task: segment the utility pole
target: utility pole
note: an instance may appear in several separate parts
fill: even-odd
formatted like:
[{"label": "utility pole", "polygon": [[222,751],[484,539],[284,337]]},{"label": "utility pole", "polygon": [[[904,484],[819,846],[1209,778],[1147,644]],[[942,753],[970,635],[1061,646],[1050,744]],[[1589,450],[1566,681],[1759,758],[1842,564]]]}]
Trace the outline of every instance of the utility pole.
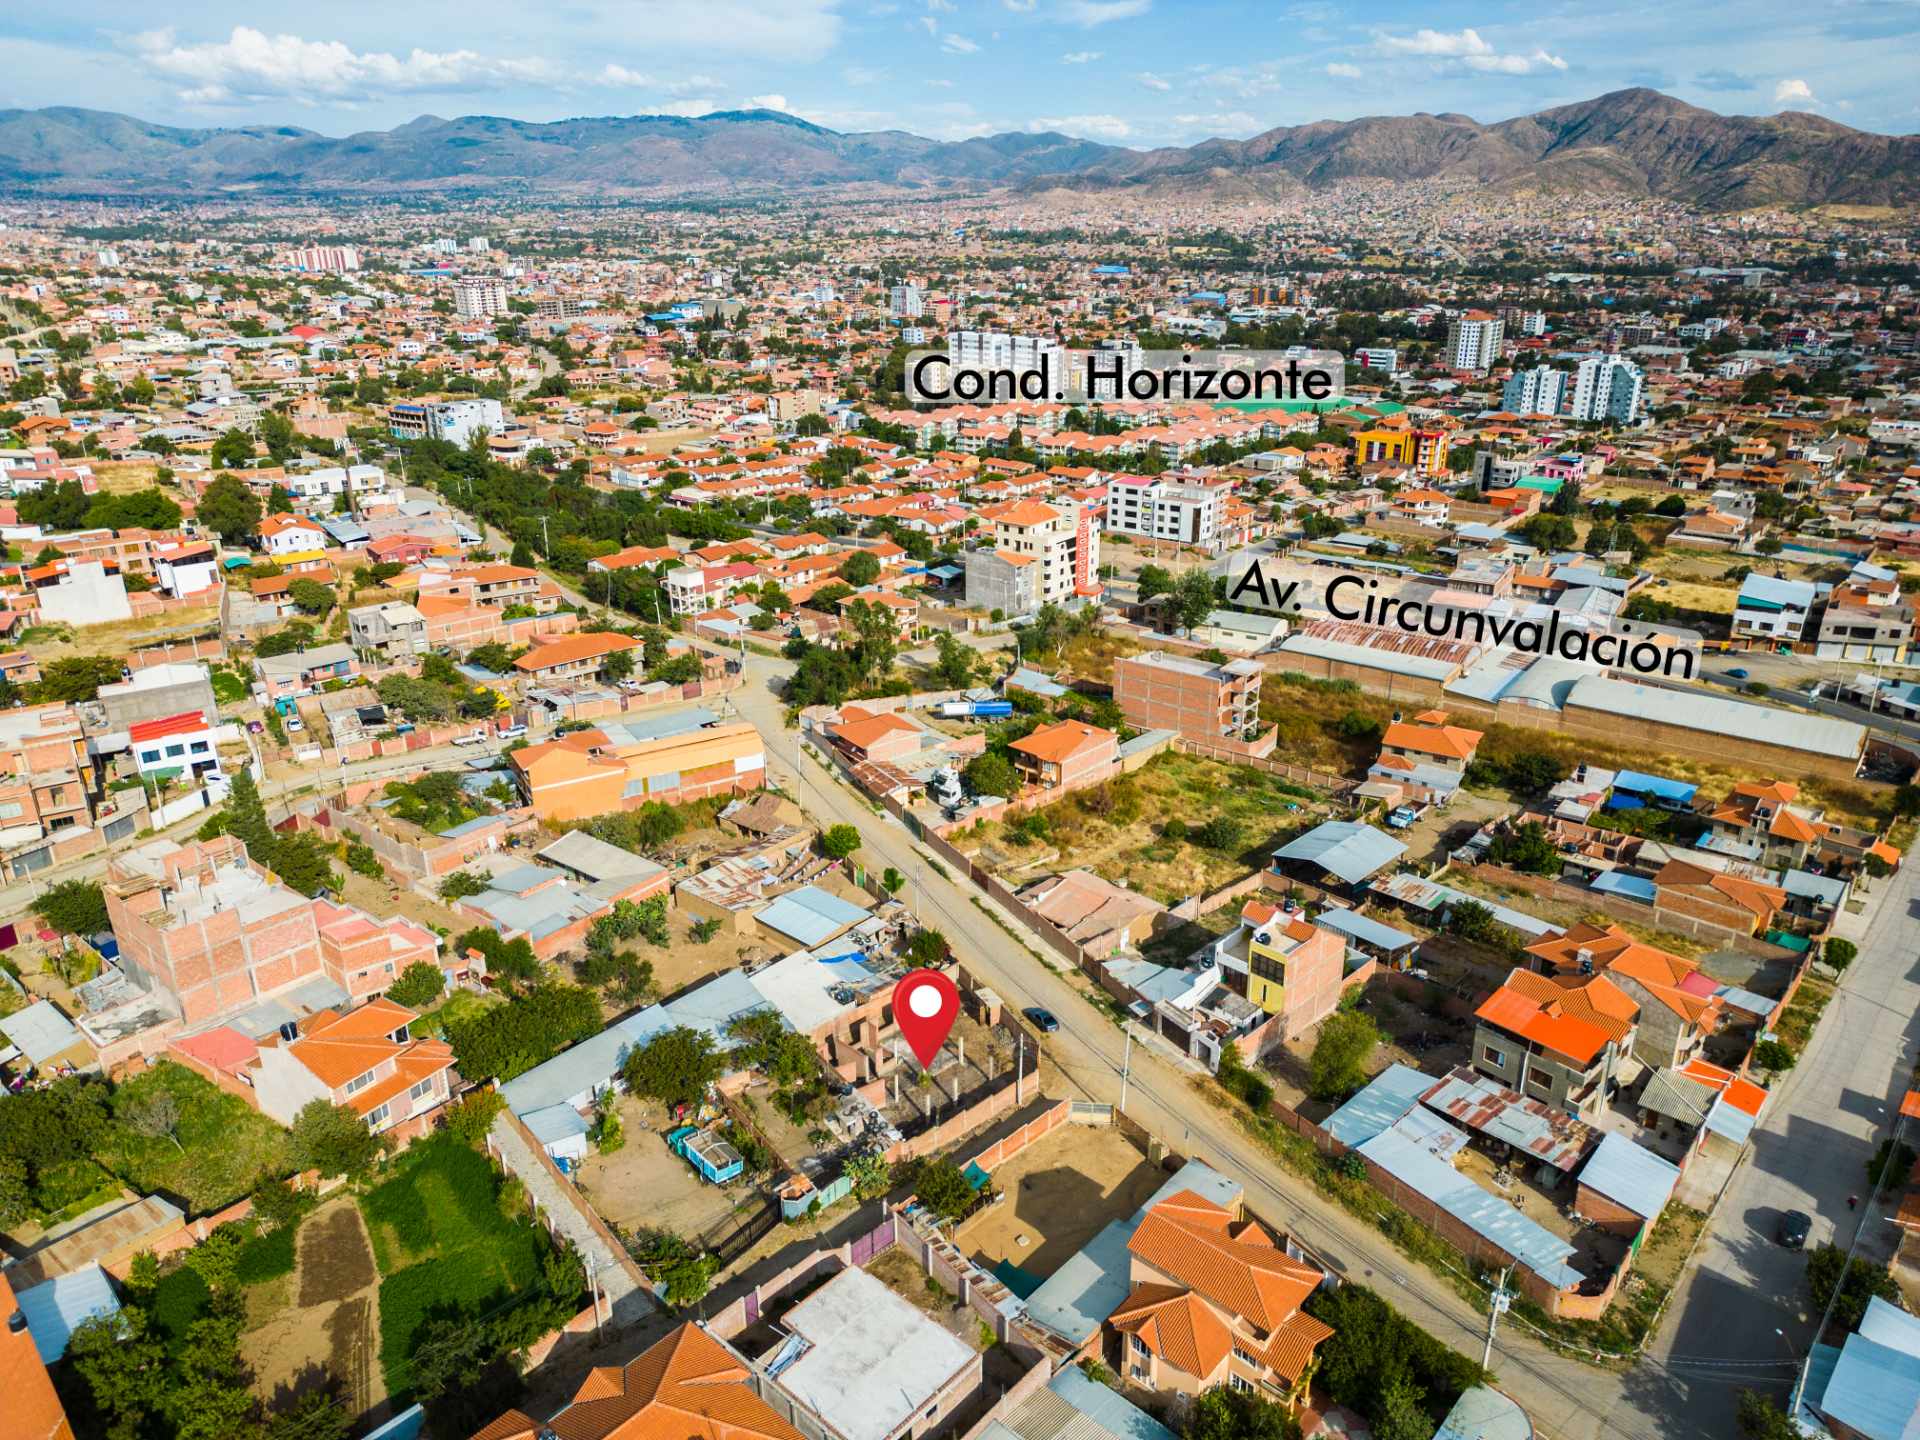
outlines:
[{"label": "utility pole", "polygon": [[590,1289],[595,1314],[596,1334],[596,1342],[602,1337],[602,1323],[600,1293],[597,1284],[597,1257],[588,1257],[588,1265]]},{"label": "utility pole", "polygon": [[1510,1275],[1513,1266],[1511,1261],[1502,1271],[1500,1280],[1490,1297],[1490,1305],[1486,1337],[1482,1363],[1482,1370],[1489,1369],[1495,1340],[1498,1318],[1510,1308],[1513,1294],[1506,1289],[1506,1282]]},{"label": "utility pole", "polygon": [[1026,1041],[1025,1033],[1021,1032],[1019,1039],[1019,1044],[1017,1058],[1016,1083],[1016,1106],[1020,1105],[1023,1101],[1024,1069],[1024,1056]]},{"label": "utility pole", "polygon": [[1122,1084],[1119,1108],[1122,1114],[1126,1112],[1130,1074],[1130,1065],[1132,1042],[1131,1023],[1127,1022],[1123,1027],[1125,1038],[1125,1049],[1123,1057]]}]

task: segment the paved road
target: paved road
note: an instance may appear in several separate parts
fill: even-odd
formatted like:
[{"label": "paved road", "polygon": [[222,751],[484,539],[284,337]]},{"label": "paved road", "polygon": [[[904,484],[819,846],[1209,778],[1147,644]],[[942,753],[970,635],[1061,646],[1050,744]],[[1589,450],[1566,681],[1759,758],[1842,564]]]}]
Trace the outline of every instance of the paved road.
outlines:
[{"label": "paved road", "polygon": [[[766,683],[792,668],[784,663],[749,655],[746,686],[732,696],[740,711],[769,737],[769,767],[819,824],[851,823],[861,830],[866,859],[898,869],[909,881],[901,896],[926,923],[942,930],[966,964],[1014,1006],[1043,1005],[1060,1017],[1062,1029],[1046,1041],[1047,1057],[1074,1096],[1115,1103],[1125,1042],[1122,1033],[1068,976],[1042,960],[1019,934],[1019,927],[970,886],[945,879],[929,865],[900,823],[880,815],[812,758],[800,759],[795,734],[784,729],[782,707]],[[1192,1077],[1151,1044],[1134,1044],[1128,1113],[1160,1136],[1246,1180],[1254,1209],[1287,1226],[1350,1278],[1371,1285],[1429,1332],[1477,1358],[1484,1333],[1484,1310],[1469,1305],[1435,1277],[1404,1259],[1380,1236],[1291,1176],[1226,1118],[1198,1098]],[[1622,1377],[1550,1352],[1513,1323],[1502,1326],[1493,1364],[1502,1385],[1526,1407],[1542,1440],[1635,1440],[1721,1434],[1675,1401],[1672,1387],[1637,1370]]]},{"label": "paved road", "polygon": [[[1860,1230],[1860,1253],[1886,1259],[1895,1248],[1898,1233],[1887,1221],[1888,1207],[1867,1207],[1866,1165],[1893,1125],[1920,1025],[1920,965],[1915,964],[1915,919],[1920,916],[1920,867],[1910,864],[1891,879],[1852,964],[1798,1066],[1776,1087],[1746,1163],[1736,1173],[1673,1303],[1673,1314],[1655,1346],[1674,1405],[1712,1422],[1718,1433],[1731,1435],[1737,1390],[1747,1385],[1785,1395],[1818,1323],[1804,1292],[1805,1255],[1780,1249],[1773,1238],[1781,1212],[1797,1209],[1815,1219],[1808,1248],[1830,1241],[1845,1248]],[[1861,1210],[1848,1212],[1847,1197],[1860,1195]]]}]

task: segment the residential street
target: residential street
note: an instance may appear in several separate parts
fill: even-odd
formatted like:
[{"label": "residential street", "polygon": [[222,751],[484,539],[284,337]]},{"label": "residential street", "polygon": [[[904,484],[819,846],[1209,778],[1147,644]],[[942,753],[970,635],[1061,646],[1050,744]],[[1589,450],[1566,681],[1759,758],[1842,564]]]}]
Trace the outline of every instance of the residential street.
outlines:
[{"label": "residential street", "polygon": [[[1911,864],[1879,885],[1889,888],[1860,943],[1860,951],[1797,1066],[1774,1090],[1746,1163],[1736,1172],[1654,1348],[1666,1368],[1657,1374],[1675,1409],[1710,1421],[1717,1434],[1732,1434],[1734,1401],[1741,1387],[1772,1388],[1784,1399],[1818,1319],[1805,1296],[1805,1255],[1780,1248],[1773,1236],[1783,1211],[1800,1210],[1815,1220],[1807,1249],[1829,1241],[1845,1248],[1861,1226],[1861,1253],[1886,1259],[1898,1241],[1885,1206],[1868,1208],[1867,1163],[1894,1123],[1920,1024],[1920,970],[1913,941],[1920,904],[1920,876]],[[1861,1196],[1861,1209],[1848,1212],[1848,1195]]]},{"label": "residential street", "polygon": [[[749,655],[746,684],[733,698],[741,713],[772,738],[767,760],[775,779],[788,783],[818,824],[851,823],[860,829],[869,863],[896,867],[909,880],[901,895],[926,923],[943,931],[967,967],[989,980],[1010,1006],[1043,1005],[1060,1018],[1062,1030],[1046,1039],[1047,1055],[1078,1098],[1117,1103],[1125,1037],[1111,1019],[1031,948],[1018,924],[966,884],[944,879],[932,869],[899,823],[876,812],[814,760],[797,761],[797,735],[784,727],[783,707],[767,682],[791,668],[786,663]],[[1288,1227],[1346,1276],[1376,1288],[1413,1320],[1461,1351],[1477,1355],[1485,1334],[1485,1313],[1403,1257],[1382,1237],[1292,1177],[1196,1092],[1192,1077],[1151,1044],[1135,1042],[1128,1113],[1169,1142],[1245,1179],[1255,1210]],[[1501,1327],[1493,1364],[1501,1385],[1526,1407],[1542,1440],[1730,1436],[1731,1429],[1695,1412],[1685,1394],[1647,1363],[1624,1375],[1553,1354],[1510,1321]]]}]

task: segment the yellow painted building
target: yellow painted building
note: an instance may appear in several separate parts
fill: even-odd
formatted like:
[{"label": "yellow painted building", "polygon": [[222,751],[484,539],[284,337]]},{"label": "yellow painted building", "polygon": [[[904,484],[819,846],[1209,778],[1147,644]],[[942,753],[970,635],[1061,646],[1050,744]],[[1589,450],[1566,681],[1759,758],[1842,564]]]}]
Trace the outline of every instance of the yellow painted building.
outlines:
[{"label": "yellow painted building", "polygon": [[1450,437],[1446,431],[1396,426],[1381,426],[1357,432],[1354,437],[1356,464],[1385,463],[1402,465],[1430,475],[1447,474]]},{"label": "yellow painted building", "polygon": [[[1316,926],[1298,916],[1289,917],[1266,905],[1250,904],[1243,913],[1251,931],[1248,944],[1248,999],[1267,1013],[1284,1017],[1284,1032],[1289,1039],[1303,1035],[1336,1007],[1343,979],[1346,944],[1339,935]],[[1270,912],[1262,919],[1259,912]]]}]

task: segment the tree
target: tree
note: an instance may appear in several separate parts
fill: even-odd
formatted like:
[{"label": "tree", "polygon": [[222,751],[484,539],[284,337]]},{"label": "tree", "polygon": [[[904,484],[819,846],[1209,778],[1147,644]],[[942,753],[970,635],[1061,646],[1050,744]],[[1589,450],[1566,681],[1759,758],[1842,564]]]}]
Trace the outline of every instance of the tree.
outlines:
[{"label": "tree", "polygon": [[996,796],[1012,798],[1018,795],[1020,788],[1018,774],[1012,762],[1002,755],[989,751],[970,759],[962,773],[968,791],[976,796]]},{"label": "tree", "polygon": [[1370,1017],[1354,1011],[1338,1011],[1322,1022],[1311,1058],[1309,1070],[1309,1091],[1315,1099],[1327,1101],[1344,1099],[1366,1082],[1368,1061],[1379,1041],[1379,1031]]},{"label": "tree", "polygon": [[1181,576],[1172,592],[1174,612],[1182,629],[1190,630],[1204,621],[1217,606],[1218,601],[1213,577],[1205,570],[1195,569]]},{"label": "tree", "polygon": [[303,613],[323,618],[334,608],[337,598],[334,588],[312,579],[297,577],[289,583],[288,594],[296,608]]},{"label": "tree", "polygon": [[1824,942],[1823,959],[1826,965],[1837,972],[1844,972],[1858,955],[1857,947],[1854,942],[1840,937],[1831,937]]},{"label": "tree", "polygon": [[481,894],[491,887],[491,878],[480,871],[462,870],[453,872],[441,882],[438,892],[441,899],[449,902]]},{"label": "tree", "polygon": [[914,1188],[917,1198],[938,1215],[949,1220],[956,1220],[967,1214],[974,1202],[975,1192],[964,1174],[957,1166],[946,1160],[929,1160],[921,1167],[914,1180]]},{"label": "tree", "polygon": [[261,516],[259,501],[242,481],[230,475],[224,475],[215,479],[204,492],[197,507],[196,516],[199,523],[218,534],[227,544],[237,545],[246,542],[257,530]]},{"label": "tree", "polygon": [[949,632],[941,631],[935,638],[936,658],[933,668],[934,677],[942,688],[953,690],[963,690],[972,684],[976,670],[976,657],[970,647]]},{"label": "tree", "polygon": [[432,1005],[444,990],[444,976],[438,967],[426,961],[416,961],[404,969],[387,992],[387,998],[398,1004],[417,1011]]},{"label": "tree", "polygon": [[1140,601],[1144,602],[1160,595],[1171,593],[1174,588],[1174,578],[1169,571],[1155,564],[1142,565],[1136,579],[1137,594]]},{"label": "tree", "polygon": [[271,867],[283,884],[304,895],[311,897],[338,887],[338,878],[331,866],[331,849],[319,835],[311,831],[302,831],[274,839],[271,851]]},{"label": "tree", "polygon": [[821,847],[824,854],[835,860],[844,860],[860,848],[861,838],[856,827],[850,824],[835,824],[821,835]]},{"label": "tree", "polygon": [[1182,1433],[1184,1440],[1295,1440],[1301,1431],[1284,1406],[1254,1394],[1221,1385],[1202,1393],[1194,1400]]},{"label": "tree", "polygon": [[683,1026],[657,1034],[644,1045],[628,1053],[622,1075],[633,1092],[658,1100],[669,1108],[697,1104],[710,1086],[726,1068],[710,1034]]},{"label": "tree", "polygon": [[616,682],[629,679],[635,671],[635,652],[631,650],[616,650],[605,656],[601,669],[603,676],[609,680]]},{"label": "tree", "polygon": [[219,470],[248,465],[254,457],[255,449],[252,438],[245,432],[236,428],[230,428],[217,437],[211,448],[210,457],[213,468]]},{"label": "tree", "polygon": [[1751,1440],[1802,1440],[1802,1433],[1785,1412],[1779,1408],[1771,1397],[1755,1390],[1742,1390],[1739,1395],[1737,1411],[1737,1423],[1742,1433]]},{"label": "tree", "polygon": [[1546,876],[1558,876],[1562,867],[1561,856],[1541,823],[1528,822],[1515,830],[1497,834],[1488,850],[1489,860],[1521,872]]},{"label": "tree", "polygon": [[59,702],[72,703],[95,699],[100,686],[119,682],[125,672],[124,662],[117,656],[69,656],[52,661],[42,667],[42,678],[30,687],[30,697],[37,702]]},{"label": "tree", "polygon": [[932,968],[944,964],[949,954],[949,946],[942,932],[932,929],[922,929],[917,931],[907,944],[906,954],[917,968]]},{"label": "tree", "polygon": [[[1886,1264],[1860,1257],[1847,1264],[1846,1253],[1830,1242],[1820,1246],[1807,1257],[1806,1283],[1814,1308],[1821,1311],[1833,1301],[1832,1321],[1843,1331],[1851,1332],[1859,1327],[1870,1300],[1877,1297],[1894,1304],[1899,1304],[1899,1290]],[[1835,1300],[1836,1286],[1840,1293]]]},{"label": "tree", "polygon": [[266,815],[265,807],[250,767],[242,767],[232,776],[224,809],[227,819],[226,832],[242,841],[255,861],[264,866],[272,866],[275,837]]},{"label": "tree", "polygon": [[1755,1043],[1752,1052],[1752,1060],[1754,1064],[1771,1075],[1785,1072],[1795,1065],[1795,1057],[1792,1051],[1780,1041],[1769,1039]]},{"label": "tree", "polygon": [[170,1140],[179,1150],[185,1151],[178,1134],[180,1117],[178,1104],[172,1092],[156,1086],[141,1094],[119,1111],[119,1121],[137,1133],[152,1138]]},{"label": "tree", "polygon": [[1229,853],[1238,846],[1242,838],[1242,830],[1239,822],[1224,813],[1216,813],[1197,829],[1191,832],[1192,838],[1199,844],[1208,848]]},{"label": "tree", "polygon": [[867,550],[856,550],[843,562],[836,573],[856,590],[872,584],[879,578],[881,567],[878,558]]},{"label": "tree", "polygon": [[297,1112],[291,1129],[291,1148],[296,1164],[305,1169],[317,1169],[323,1177],[342,1175],[356,1178],[368,1172],[383,1150],[382,1143],[352,1109],[316,1099]]},{"label": "tree", "polygon": [[50,888],[35,905],[36,912],[49,928],[64,935],[91,936],[110,929],[110,922],[101,887],[97,883],[83,880],[68,880]]},{"label": "tree", "polygon": [[169,1384],[166,1350],[158,1337],[150,1333],[146,1309],[132,1304],[114,1314],[88,1318],[75,1327],[68,1341],[67,1363],[85,1383],[94,1407],[107,1423],[106,1432],[114,1440],[144,1434],[165,1401]]}]

